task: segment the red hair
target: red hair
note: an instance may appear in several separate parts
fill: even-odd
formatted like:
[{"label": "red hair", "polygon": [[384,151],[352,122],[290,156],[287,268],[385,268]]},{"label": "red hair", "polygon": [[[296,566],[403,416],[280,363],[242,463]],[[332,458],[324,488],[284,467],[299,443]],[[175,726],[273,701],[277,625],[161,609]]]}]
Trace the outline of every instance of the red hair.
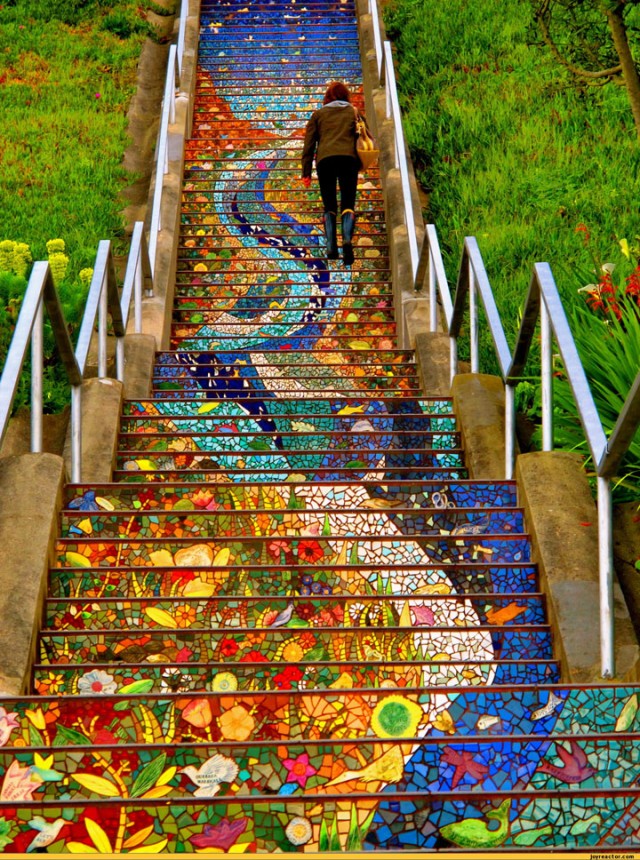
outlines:
[{"label": "red hair", "polygon": [[325,94],[323,103],[324,105],[337,100],[350,102],[350,93],[346,85],[341,82],[333,82],[328,87]]}]

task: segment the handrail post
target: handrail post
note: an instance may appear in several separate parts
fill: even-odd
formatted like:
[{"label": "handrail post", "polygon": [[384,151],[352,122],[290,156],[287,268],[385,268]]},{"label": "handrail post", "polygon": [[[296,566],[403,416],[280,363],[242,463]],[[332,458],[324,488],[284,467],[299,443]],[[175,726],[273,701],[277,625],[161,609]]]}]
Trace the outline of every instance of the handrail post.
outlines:
[{"label": "handrail post", "polygon": [[98,316],[98,378],[105,378],[107,375],[107,321],[108,311],[106,282],[107,274],[106,269],[103,276],[99,297]]},{"label": "handrail post", "polygon": [[410,182],[409,177],[409,171],[402,125],[402,121],[397,93],[391,44],[389,41],[384,41],[387,75],[387,96],[390,100],[393,118],[396,161],[396,167],[399,169],[403,196],[405,221],[408,238],[411,261],[411,274],[414,281],[417,273],[419,256]]},{"label": "handrail post", "polygon": [[42,451],[43,445],[43,359],[44,353],[43,302],[41,297],[34,318],[34,323],[31,336],[31,440],[30,449],[32,453],[38,453]]},{"label": "handrail post", "polygon": [[476,279],[473,265],[470,255],[467,261],[468,267],[469,299],[469,305],[470,347],[471,373],[479,373],[478,322],[477,297]]},{"label": "handrail post", "polygon": [[515,414],[515,392],[516,386],[511,384],[507,381],[505,385],[505,479],[509,480],[513,479],[515,459],[515,431],[516,427]]},{"label": "handrail post", "polygon": [[430,332],[434,334],[437,330],[437,287],[433,254],[427,231],[425,231],[425,236],[424,240],[427,244],[428,250],[428,262],[427,271],[428,285],[429,305],[430,327]]},{"label": "handrail post", "polygon": [[136,261],[136,265],[134,277],[134,332],[139,335],[142,331],[142,283],[143,279],[142,266],[142,248],[140,247]]},{"label": "handrail post", "polygon": [[542,300],[540,308],[541,352],[541,380],[542,402],[542,451],[553,451],[553,384],[552,361],[552,335],[549,314],[545,302]]},{"label": "handrail post", "polygon": [[605,680],[613,677],[615,672],[613,591],[613,547],[612,509],[610,479],[598,476],[597,484],[599,575],[600,607],[601,675]]},{"label": "handrail post", "polygon": [[71,391],[71,479],[73,483],[80,483],[82,475],[82,391],[81,384],[72,386]]},{"label": "handrail post", "polygon": [[458,372],[458,361],[457,338],[450,336],[449,338],[450,342],[450,383],[453,384],[454,379]]},{"label": "handrail post", "polygon": [[180,12],[180,16],[179,29],[177,43],[177,63],[179,80],[180,86],[182,83],[182,75],[183,61],[187,19],[188,13],[188,0],[182,0]]},{"label": "handrail post", "polygon": [[382,64],[383,60],[382,55],[382,47],[380,31],[379,16],[377,4],[376,0],[369,0],[369,10],[372,21],[372,27],[378,78],[378,83],[380,83],[381,78]]},{"label": "handrail post", "polygon": [[158,142],[155,181],[149,235],[149,252],[151,271],[155,275],[156,253],[159,233],[162,228],[162,200],[164,184],[164,175],[168,172],[169,166],[168,128],[171,121],[171,113],[172,107],[175,103],[175,84],[176,46],[172,45],[169,50],[168,69],[164,92]]}]

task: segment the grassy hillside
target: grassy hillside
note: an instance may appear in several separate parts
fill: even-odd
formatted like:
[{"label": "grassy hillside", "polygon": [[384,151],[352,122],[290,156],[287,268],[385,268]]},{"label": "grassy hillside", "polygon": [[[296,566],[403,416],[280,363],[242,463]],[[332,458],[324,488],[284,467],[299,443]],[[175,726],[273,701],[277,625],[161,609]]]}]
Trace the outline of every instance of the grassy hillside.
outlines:
[{"label": "grassy hillside", "polygon": [[532,33],[529,3],[522,0],[390,0],[385,15],[387,31],[394,44],[399,91],[405,120],[405,131],[420,181],[429,193],[428,219],[436,224],[446,256],[447,271],[454,276],[464,235],[476,235],[509,330],[507,334],[511,344],[534,261],[549,261],[565,301],[575,303],[578,287],[596,279],[602,261],[624,262],[617,242],[626,237],[631,243],[640,229],[638,218],[638,178],[640,150],[623,87],[615,86],[578,88],[545,48],[528,42]]},{"label": "grassy hillside", "polygon": [[122,235],[121,204],[117,197],[128,178],[121,166],[124,151],[128,145],[126,111],[135,87],[137,63],[147,27],[134,2],[104,3],[75,0],[18,0],[3,3],[0,13],[0,238],[29,243],[35,258],[46,257],[45,242],[52,238],[63,238],[77,270],[92,263],[99,239]]},{"label": "grassy hillside", "polygon": [[[552,266],[606,432],[611,430],[640,365],[640,223],[638,215],[638,181],[640,146],[623,86],[580,87],[539,42],[527,0],[390,0],[385,10],[386,31],[394,43],[397,77],[407,137],[420,182],[430,195],[426,219],[437,225],[450,282],[455,282],[464,236],[476,235],[510,343],[513,347],[534,262],[547,261]],[[558,363],[556,445],[588,454],[568,387]],[[626,492],[640,498],[640,438],[623,464]],[[521,408],[538,415],[537,387],[520,385],[518,399]],[[481,327],[481,369],[490,372],[497,367],[485,327]],[[577,292],[588,284],[600,284],[597,293]],[[531,356],[530,373],[537,373],[535,355]],[[634,44],[635,55],[640,58],[640,45]]]},{"label": "grassy hillside", "polygon": [[[127,132],[127,110],[136,86],[138,59],[149,29],[144,16],[144,4],[130,0],[4,0],[0,7],[0,256],[0,371],[3,365],[29,272],[31,260],[46,259],[51,250],[58,251],[55,271],[66,316],[72,327],[78,325],[87,287],[87,267],[92,267],[100,239],[115,239],[115,248],[125,247],[121,192],[134,178],[122,168],[124,153],[130,142]],[[51,354],[53,343],[48,332],[45,404],[53,412],[66,402],[66,385],[58,380],[57,366]],[[21,389],[16,406],[21,405],[26,396]]]}]

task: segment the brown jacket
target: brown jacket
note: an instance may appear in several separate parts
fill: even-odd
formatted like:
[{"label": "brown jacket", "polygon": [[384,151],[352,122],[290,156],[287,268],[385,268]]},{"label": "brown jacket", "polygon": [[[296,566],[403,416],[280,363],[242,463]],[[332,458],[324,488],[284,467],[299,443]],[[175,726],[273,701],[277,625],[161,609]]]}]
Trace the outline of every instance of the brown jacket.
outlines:
[{"label": "brown jacket", "polygon": [[353,105],[345,105],[325,106],[313,113],[307,125],[302,155],[302,177],[311,176],[314,154],[316,163],[329,156],[340,155],[352,156],[356,159],[355,112]]}]

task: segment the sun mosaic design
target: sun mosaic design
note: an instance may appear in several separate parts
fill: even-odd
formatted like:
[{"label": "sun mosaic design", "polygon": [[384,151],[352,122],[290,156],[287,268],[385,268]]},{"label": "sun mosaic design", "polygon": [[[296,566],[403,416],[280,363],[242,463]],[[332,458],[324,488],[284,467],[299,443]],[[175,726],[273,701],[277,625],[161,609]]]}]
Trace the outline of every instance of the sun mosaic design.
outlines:
[{"label": "sun mosaic design", "polygon": [[157,357],[150,399],[125,403],[113,485],[68,487],[33,673],[33,695],[0,704],[0,851],[101,853],[345,851],[458,848],[637,846],[640,842],[638,691],[630,686],[564,685],[553,649],[546,608],[513,484],[467,480],[459,431],[448,400],[421,396],[411,353],[397,349],[381,194],[377,180],[360,178],[356,260],[351,270],[325,259],[318,196],[296,184],[304,125],[333,78],[348,80],[361,107],[361,70],[352,2],[273,0],[258,4],[203,2],[193,137],[187,147],[171,349]]}]

